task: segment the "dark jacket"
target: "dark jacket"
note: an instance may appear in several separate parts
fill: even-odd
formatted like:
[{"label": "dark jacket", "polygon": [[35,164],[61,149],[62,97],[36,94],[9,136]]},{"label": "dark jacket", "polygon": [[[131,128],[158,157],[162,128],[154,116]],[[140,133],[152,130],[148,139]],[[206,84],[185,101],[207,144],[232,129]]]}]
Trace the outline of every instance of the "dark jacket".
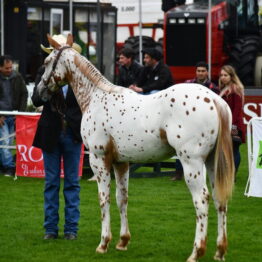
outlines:
[{"label": "dark jacket", "polygon": [[142,88],[144,93],[147,93],[153,90],[162,90],[167,88],[173,85],[174,83],[171,73],[167,65],[166,66],[161,60],[153,70],[152,67],[144,67],[144,68],[140,76],[139,80],[137,84],[138,87]]},{"label": "dark jacket", "polygon": [[210,89],[217,94],[221,93],[220,92],[219,88],[212,82],[208,79],[204,82],[203,83],[199,83],[196,78],[188,80],[187,79],[186,83],[197,83],[202,85],[205,86]]},{"label": "dark jacket", "polygon": [[[10,84],[12,88],[12,93],[11,91],[12,97],[11,99],[12,103],[12,110],[25,111],[27,106],[28,91],[27,90],[25,83],[21,74],[15,71],[13,71],[13,72],[9,78],[7,79],[10,79]],[[0,101],[2,97],[3,99],[3,86],[2,88],[3,82],[3,78],[6,78],[2,75],[0,75]],[[1,107],[0,109],[1,111]]]},{"label": "dark jacket", "polygon": [[[39,82],[44,71],[41,67],[36,78],[36,84],[33,92],[32,99],[34,105],[38,107],[43,105],[43,109],[42,114],[39,120],[36,132],[33,143],[33,146],[40,148],[45,151],[52,152],[57,145],[61,132],[66,128],[71,128],[76,142],[81,142],[82,140],[80,132],[80,127],[81,123],[82,115],[81,111],[73,92],[69,85],[68,90],[65,100],[63,96],[62,89],[47,102],[43,102],[39,96],[38,92],[36,90],[37,85]],[[60,106],[60,112],[57,112],[54,105],[58,103],[59,99],[63,106]]]},{"label": "dark jacket", "polygon": [[133,62],[129,68],[122,66],[119,67],[119,72],[118,83],[117,83],[119,86],[128,87],[133,84],[136,84],[138,80],[140,75],[143,68],[144,67],[135,61],[133,61]]}]

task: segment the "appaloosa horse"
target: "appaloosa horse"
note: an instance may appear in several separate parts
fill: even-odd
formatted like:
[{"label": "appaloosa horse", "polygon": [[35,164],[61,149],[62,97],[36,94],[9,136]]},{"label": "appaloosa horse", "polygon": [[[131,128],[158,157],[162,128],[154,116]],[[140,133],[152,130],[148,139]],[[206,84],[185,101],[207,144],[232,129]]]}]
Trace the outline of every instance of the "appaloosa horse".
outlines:
[{"label": "appaloosa horse", "polygon": [[72,87],[83,114],[81,132],[84,144],[90,149],[90,165],[97,179],[102,220],[101,240],[96,250],[100,253],[105,253],[111,240],[110,217],[110,169],[114,169],[116,181],[116,198],[120,213],[121,220],[120,239],[116,247],[119,250],[126,250],[130,237],[127,215],[129,169],[129,162],[147,162],[160,161],[177,154],[183,166],[185,181],[191,193],[196,212],[196,230],[193,250],[187,261],[194,262],[205,253],[207,232],[209,196],[205,175],[203,171],[205,166],[211,182],[212,194],[218,214],[218,227],[217,248],[214,259],[223,261],[227,246],[226,218],[227,214],[227,202],[232,192],[234,172],[231,138],[231,113],[226,103],[218,96],[203,86],[196,84],[179,84],[152,95],[146,96],[135,93],[129,89],[114,85],[105,79],[97,69],[84,57],[71,48],[73,41],[72,36],[68,34],[67,45],[61,46],[48,35],[48,41],[55,49],[45,60],[45,72],[38,86],[39,95],[55,90],[65,82],[69,83]]}]

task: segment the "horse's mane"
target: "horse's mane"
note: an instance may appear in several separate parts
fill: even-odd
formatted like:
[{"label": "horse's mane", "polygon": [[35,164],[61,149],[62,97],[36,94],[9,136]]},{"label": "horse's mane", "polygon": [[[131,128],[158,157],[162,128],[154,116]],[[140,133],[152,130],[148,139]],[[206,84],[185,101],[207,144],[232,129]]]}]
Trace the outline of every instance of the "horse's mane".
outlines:
[{"label": "horse's mane", "polygon": [[107,92],[111,92],[118,93],[122,91],[122,87],[118,86],[115,85],[110,82],[96,69],[94,65],[83,56],[76,54],[74,57],[74,62],[76,66],[81,72],[84,75],[97,87],[102,90]]}]

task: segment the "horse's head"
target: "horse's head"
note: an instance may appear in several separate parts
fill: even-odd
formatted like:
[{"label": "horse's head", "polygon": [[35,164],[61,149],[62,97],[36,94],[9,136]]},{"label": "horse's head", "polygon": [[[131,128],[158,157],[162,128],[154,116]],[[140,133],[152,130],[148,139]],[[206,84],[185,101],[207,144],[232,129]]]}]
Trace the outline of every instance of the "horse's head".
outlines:
[{"label": "horse's head", "polygon": [[44,62],[45,71],[37,87],[37,91],[38,91],[40,96],[43,100],[47,100],[50,95],[55,92],[62,86],[69,82],[66,76],[66,68],[62,65],[62,61],[61,57],[66,49],[73,47],[73,37],[69,33],[67,39],[62,37],[53,38],[49,35],[47,35],[48,41],[50,45],[51,52]]}]

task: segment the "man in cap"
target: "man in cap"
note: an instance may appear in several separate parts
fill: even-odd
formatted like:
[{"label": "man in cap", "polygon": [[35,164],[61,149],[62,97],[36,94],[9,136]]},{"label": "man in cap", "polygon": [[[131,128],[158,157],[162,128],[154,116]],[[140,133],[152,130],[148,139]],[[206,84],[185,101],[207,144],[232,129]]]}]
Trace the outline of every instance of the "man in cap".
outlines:
[{"label": "man in cap", "polygon": [[[79,195],[80,191],[79,178],[79,165],[82,141],[80,133],[80,127],[82,114],[71,87],[67,85],[61,88],[54,96],[43,99],[40,97],[36,88],[44,71],[44,67],[37,77],[32,99],[34,105],[38,107],[43,105],[43,110],[41,115],[33,142],[33,146],[40,148],[43,154],[45,174],[44,201],[44,223],[45,233],[44,240],[56,239],[58,236],[59,210],[59,199],[60,179],[61,161],[63,157],[64,173],[64,184],[63,193],[65,201],[65,213],[64,238],[68,240],[73,240],[77,239],[78,223],[80,215],[79,206],[80,200]],[[66,44],[66,38],[62,35],[52,37],[58,44],[62,45]],[[53,48],[41,46],[44,52],[50,53]],[[59,106],[59,112],[55,109]]]},{"label": "man in cap", "polygon": [[166,65],[161,61],[162,57],[161,52],[154,48],[147,48],[141,51],[144,56],[144,60],[145,66],[137,82],[137,85],[131,85],[129,88],[139,93],[147,94],[151,94],[167,88],[174,84],[171,73],[167,65]]}]

